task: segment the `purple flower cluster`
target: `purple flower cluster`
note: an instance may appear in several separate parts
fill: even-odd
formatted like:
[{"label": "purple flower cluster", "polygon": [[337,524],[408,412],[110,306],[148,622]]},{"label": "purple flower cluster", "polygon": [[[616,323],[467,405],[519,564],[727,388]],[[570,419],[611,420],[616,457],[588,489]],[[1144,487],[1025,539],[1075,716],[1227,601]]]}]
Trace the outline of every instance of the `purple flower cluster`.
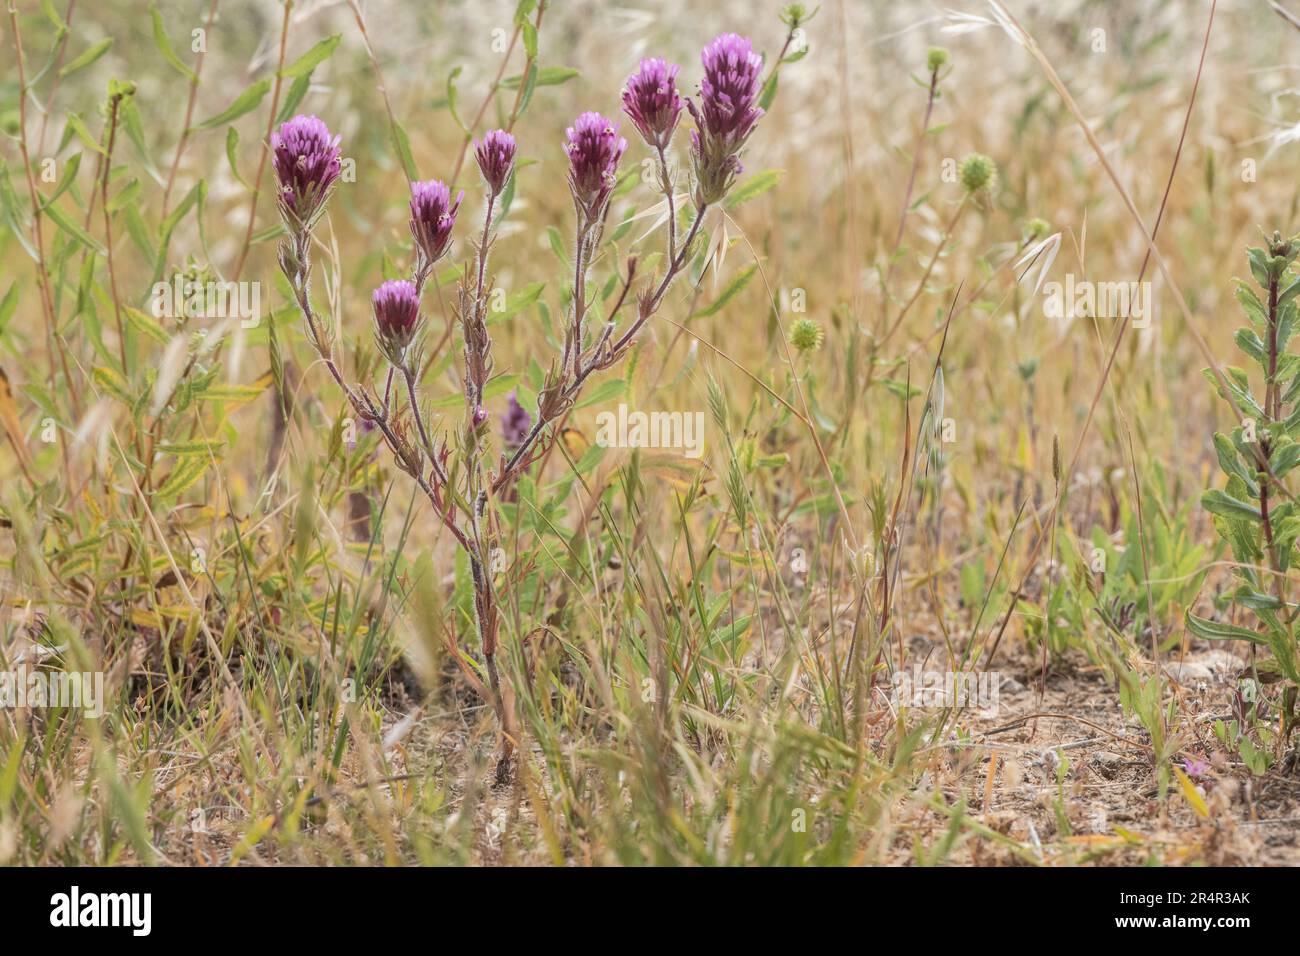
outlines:
[{"label": "purple flower cluster", "polygon": [[530,414],[517,400],[516,392],[512,391],[509,396],[507,410],[501,417],[502,438],[505,445],[511,449],[519,447],[527,437],[532,427],[532,422]]},{"label": "purple flower cluster", "polygon": [[510,133],[500,129],[487,132],[482,140],[475,144],[475,155],[478,166],[493,196],[498,195],[504,188],[514,166],[516,150],[516,141]]},{"label": "purple flower cluster", "polygon": [[619,124],[595,112],[585,112],[578,117],[573,126],[566,130],[565,150],[569,158],[569,185],[585,226],[602,222],[617,179],[617,166],[628,145],[626,140],[618,136]]},{"label": "purple flower cluster", "polygon": [[750,40],[735,34],[722,34],[704,48],[701,58],[704,69],[699,106],[687,103],[698,127],[692,136],[692,156],[700,201],[713,204],[723,197],[742,168],[739,156],[763,111],[757,104],[761,83],[762,58],[753,52]]},{"label": "purple flower cluster", "polygon": [[451,235],[459,207],[464,195],[462,190],[452,204],[449,188],[440,180],[432,180],[411,183],[410,218],[410,229],[417,248],[428,265],[435,263],[445,254],[450,245]]},{"label": "purple flower cluster", "polygon": [[320,213],[329,194],[341,171],[339,137],[333,137],[325,123],[315,115],[298,115],[287,121],[271,137],[274,170],[278,181],[278,200],[288,225],[299,230],[310,228]]},{"label": "purple flower cluster", "polygon": [[390,280],[381,284],[374,292],[372,302],[376,332],[380,343],[393,353],[400,352],[414,340],[419,327],[419,298],[413,283],[406,280]]},{"label": "purple flower cluster", "polygon": [[684,105],[675,85],[679,67],[660,58],[642,59],[638,72],[630,77],[622,94],[623,109],[647,144],[656,150],[668,148]]}]

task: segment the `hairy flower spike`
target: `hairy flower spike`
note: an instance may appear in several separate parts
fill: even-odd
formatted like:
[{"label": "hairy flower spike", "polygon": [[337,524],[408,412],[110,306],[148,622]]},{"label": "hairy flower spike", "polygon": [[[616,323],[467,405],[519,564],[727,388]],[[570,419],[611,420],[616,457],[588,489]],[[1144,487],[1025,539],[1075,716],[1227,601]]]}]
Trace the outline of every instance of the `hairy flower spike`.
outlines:
[{"label": "hairy flower spike", "polygon": [[432,180],[411,183],[410,229],[417,247],[427,263],[431,265],[440,259],[448,249],[457,213],[464,194],[460,192],[452,204],[449,188],[442,181]]},{"label": "hairy flower spike", "polygon": [[516,143],[514,137],[506,131],[498,129],[489,131],[480,142],[475,144],[475,155],[478,166],[493,196],[498,195],[504,188],[514,167],[516,151]]},{"label": "hairy flower spike", "polygon": [[761,83],[762,57],[753,52],[750,40],[735,34],[723,34],[706,46],[701,55],[704,71],[698,109],[692,101],[687,103],[698,128],[692,135],[692,157],[696,180],[697,204],[714,203],[722,199],[742,169],[739,155],[764,111],[757,104]]},{"label": "hairy flower spike", "polygon": [[272,135],[273,165],[278,183],[278,201],[287,225],[295,232],[310,229],[320,214],[341,171],[339,136],[332,137],[326,124],[315,115],[298,115],[287,121]]},{"label": "hairy flower spike", "polygon": [[627,147],[627,140],[618,136],[619,124],[595,112],[584,112],[566,132],[565,149],[570,161],[569,182],[574,200],[588,225],[600,222],[603,218],[617,179],[617,165]]},{"label": "hairy flower spike", "polygon": [[676,87],[676,78],[680,67],[657,58],[641,60],[639,71],[630,77],[622,94],[623,109],[647,144],[654,149],[667,149],[678,122],[683,103]]},{"label": "hairy flower spike", "polygon": [[419,300],[414,284],[406,280],[390,280],[381,284],[374,292],[372,302],[377,339],[389,357],[394,359],[394,364],[400,364],[401,354],[414,339],[419,327]]}]

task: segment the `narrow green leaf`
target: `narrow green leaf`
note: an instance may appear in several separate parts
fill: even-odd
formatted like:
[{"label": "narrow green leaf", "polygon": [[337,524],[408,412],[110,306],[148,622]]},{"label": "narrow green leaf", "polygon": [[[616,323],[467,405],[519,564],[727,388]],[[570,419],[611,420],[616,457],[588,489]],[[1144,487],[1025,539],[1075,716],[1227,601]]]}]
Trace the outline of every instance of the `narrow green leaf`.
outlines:
[{"label": "narrow green leaf", "polygon": [[[490,380],[484,388],[484,400],[500,396],[517,386],[521,377],[518,373],[510,373],[498,376]],[[461,406],[465,400],[464,396],[458,392],[432,401],[428,403],[428,408],[436,410],[449,409]]]},{"label": "narrow green leaf", "polygon": [[608,402],[625,394],[627,387],[627,380],[621,379],[613,379],[603,382],[598,386],[583,399],[575,405],[575,409],[580,409]]},{"label": "narrow green leaf", "polygon": [[130,392],[129,385],[119,372],[107,366],[97,366],[93,368],[92,377],[95,384],[129,406],[133,405],[133,398]]},{"label": "narrow green leaf", "polygon": [[538,300],[545,287],[545,283],[537,282],[529,284],[513,295],[507,297],[500,312],[490,310],[488,320],[490,324],[507,320],[530,306]]},{"label": "narrow green leaf", "polygon": [[228,127],[226,142],[226,154],[232,173],[237,180],[247,188],[250,188],[239,172],[237,165],[237,150],[239,142],[239,136],[236,129],[233,125]]},{"label": "narrow green leaf", "polygon": [[167,499],[177,497],[203,477],[210,463],[206,456],[192,456],[181,458],[177,465],[158,489],[156,493],[160,498]]},{"label": "narrow green leaf", "polygon": [[127,307],[124,311],[130,325],[159,344],[165,345],[170,341],[170,337],[155,318],[135,308]]},{"label": "narrow green leaf", "polygon": [[264,386],[227,384],[219,384],[208,387],[198,396],[199,400],[238,403],[242,404],[257,398],[265,391]]},{"label": "narrow green leaf", "polygon": [[776,186],[785,170],[774,169],[761,172],[747,178],[735,186],[728,196],[725,205],[729,210],[768,191]]},{"label": "narrow green leaf", "polygon": [[228,108],[215,116],[199,124],[195,128],[200,130],[209,129],[231,122],[256,108],[271,89],[272,82],[271,78],[264,78],[245,89]]},{"label": "narrow green leaf", "polygon": [[159,453],[174,455],[181,457],[190,457],[199,456],[205,458],[217,453],[225,444],[224,440],[214,440],[208,441],[199,440],[175,443],[161,443],[156,447]]},{"label": "narrow green leaf", "polygon": [[341,35],[335,34],[318,42],[297,60],[282,70],[280,74],[283,78],[295,78],[308,74],[318,65],[330,56],[341,42]]},{"label": "narrow green leaf", "polygon": [[110,213],[116,212],[129,205],[136,203],[141,192],[141,185],[138,179],[132,179],[108,201],[107,208]]},{"label": "narrow green leaf", "polygon": [[79,140],[86,146],[99,154],[104,155],[105,151],[98,141],[94,138],[77,113],[69,111],[66,115],[66,124],[68,131],[76,135]]},{"label": "narrow green leaf", "polygon": [[397,151],[399,160],[408,179],[413,181],[418,179],[419,175],[411,148],[408,135],[400,123],[394,123],[392,129],[394,144]]},{"label": "narrow green leaf", "polygon": [[[560,85],[579,75],[581,71],[568,67],[548,67],[538,71],[536,79],[536,86]],[[509,90],[517,89],[524,78],[519,75],[514,75],[504,79],[501,84],[501,88]]]},{"label": "narrow green leaf", "polygon": [[156,5],[151,5],[150,10],[155,44],[166,61],[192,83],[197,82],[197,75],[179,59],[172,46],[166,32],[161,15]]},{"label": "narrow green leaf", "polygon": [[65,65],[59,71],[59,77],[64,78],[92,64],[106,53],[113,43],[113,38],[109,37],[99,42]]},{"label": "narrow green leaf", "polygon": [[1222,622],[1211,621],[1197,616],[1189,612],[1185,613],[1185,619],[1188,630],[1200,637],[1212,640],[1245,640],[1250,642],[1267,646],[1269,642],[1263,634],[1241,627]]},{"label": "narrow green leaf", "polygon": [[778,88],[779,72],[774,71],[769,79],[764,85],[759,97],[758,106],[765,111],[770,109],[771,105],[775,98]]},{"label": "narrow green leaf", "polygon": [[10,283],[9,287],[4,297],[0,302],[0,335],[5,330],[16,309],[18,298],[18,283],[15,281]]},{"label": "narrow green leaf", "polygon": [[1261,514],[1258,508],[1231,496],[1220,490],[1213,489],[1204,493],[1201,498],[1202,507],[1214,514],[1231,519],[1257,521],[1261,521]]},{"label": "narrow green leaf", "polygon": [[294,80],[274,120],[275,125],[279,125],[285,122],[293,116],[309,90],[313,74],[309,72],[300,75]]},{"label": "narrow green leaf", "polygon": [[55,202],[74,182],[80,165],[81,153],[77,153],[72,155],[64,165],[64,169],[53,192],[42,201],[42,208],[47,207]]},{"label": "narrow green leaf", "polygon": [[758,269],[759,264],[755,263],[734,278],[717,298],[709,305],[694,313],[692,317],[705,317],[713,315],[720,311],[749,284]]},{"label": "narrow green leaf", "polygon": [[99,255],[105,255],[105,250],[103,246],[80,226],[73,222],[58,205],[48,207],[44,212],[61,229],[79,242]]}]

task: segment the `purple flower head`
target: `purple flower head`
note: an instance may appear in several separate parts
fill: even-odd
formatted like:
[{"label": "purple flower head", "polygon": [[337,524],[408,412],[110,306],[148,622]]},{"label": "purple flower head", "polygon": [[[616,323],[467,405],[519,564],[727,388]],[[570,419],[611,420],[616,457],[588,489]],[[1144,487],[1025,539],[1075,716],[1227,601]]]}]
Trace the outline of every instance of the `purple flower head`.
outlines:
[{"label": "purple flower head", "polygon": [[412,235],[427,264],[431,265],[443,256],[448,249],[455,220],[464,193],[461,191],[452,204],[449,188],[440,180],[412,182],[410,206],[411,215],[410,226]]},{"label": "purple flower head", "polygon": [[676,87],[676,79],[679,67],[657,58],[641,60],[639,71],[629,78],[622,95],[623,109],[647,144],[653,148],[662,149],[667,147],[675,130],[683,104]]},{"label": "purple flower head", "polygon": [[575,202],[589,224],[600,221],[603,217],[617,179],[617,165],[627,146],[627,141],[617,135],[619,124],[595,112],[585,112],[578,117],[573,126],[567,129],[565,147],[570,162],[569,183]]},{"label": "purple flower head", "polygon": [[532,426],[532,422],[530,414],[517,400],[516,392],[512,391],[508,398],[507,412],[501,416],[502,436],[506,446],[511,449],[519,447],[527,437]]},{"label": "purple flower head", "polygon": [[1209,763],[1196,757],[1192,756],[1184,759],[1183,763],[1183,767],[1186,773],[1191,777],[1195,779],[1201,778],[1208,774],[1210,769]]},{"label": "purple flower head", "polygon": [[701,55],[704,72],[701,88],[702,117],[710,136],[727,138],[738,145],[748,137],[763,110],[757,106],[763,59],[753,51],[750,39],[734,34],[723,34],[706,46]]},{"label": "purple flower head", "polygon": [[406,280],[389,280],[381,284],[373,294],[373,307],[376,332],[381,344],[390,352],[400,352],[414,340],[419,324],[419,300],[414,285]]},{"label": "purple flower head", "polygon": [[513,168],[516,154],[516,141],[510,133],[500,129],[489,131],[475,146],[476,159],[481,172],[494,197],[503,190]]},{"label": "purple flower head", "polygon": [[698,199],[709,204],[719,201],[725,194],[742,168],[739,155],[764,111],[756,105],[761,84],[762,57],[753,52],[750,40],[735,34],[723,34],[706,46],[701,57],[704,68],[699,108],[692,102],[687,103],[698,128],[692,135],[692,156],[697,182]]},{"label": "purple flower head", "polygon": [[326,124],[315,115],[298,115],[287,121],[272,135],[273,165],[278,183],[278,197],[281,210],[292,231],[310,228],[322,210],[331,190],[341,171],[339,136],[332,137]]}]

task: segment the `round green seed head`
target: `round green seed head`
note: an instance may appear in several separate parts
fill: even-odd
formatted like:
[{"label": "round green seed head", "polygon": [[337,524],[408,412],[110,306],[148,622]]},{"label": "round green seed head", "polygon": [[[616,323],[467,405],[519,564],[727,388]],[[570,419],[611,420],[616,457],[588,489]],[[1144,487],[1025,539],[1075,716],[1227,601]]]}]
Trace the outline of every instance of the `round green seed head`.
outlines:
[{"label": "round green seed head", "polygon": [[791,325],[789,335],[791,344],[801,353],[819,348],[823,344],[825,334],[823,328],[816,322],[810,319],[804,318],[797,320]]},{"label": "round green seed head", "polygon": [[997,167],[993,160],[987,156],[977,153],[972,153],[962,161],[959,171],[960,180],[964,188],[971,193],[983,191],[991,191],[996,178]]}]

